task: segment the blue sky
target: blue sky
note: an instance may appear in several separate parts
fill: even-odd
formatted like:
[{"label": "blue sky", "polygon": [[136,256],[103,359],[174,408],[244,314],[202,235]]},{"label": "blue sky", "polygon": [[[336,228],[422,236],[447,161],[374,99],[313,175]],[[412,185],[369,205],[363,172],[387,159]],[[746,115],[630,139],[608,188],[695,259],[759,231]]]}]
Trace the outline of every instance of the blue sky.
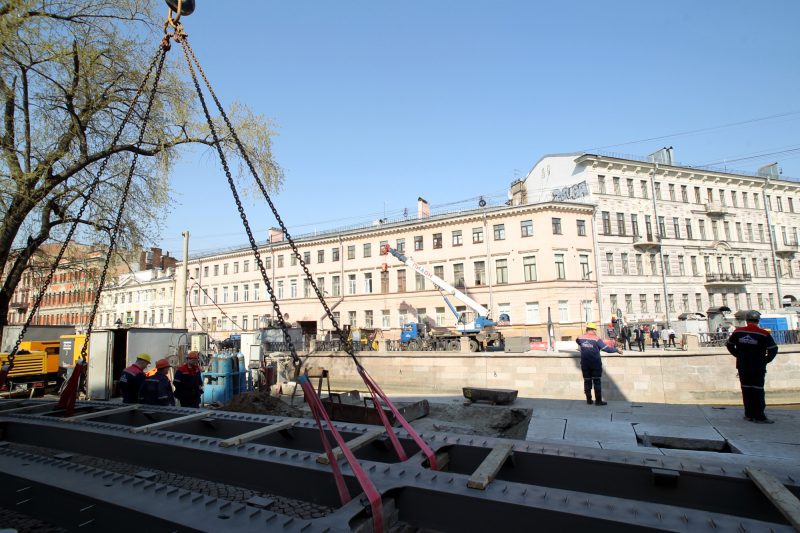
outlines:
[{"label": "blue sky", "polygon": [[[542,155],[603,147],[610,151],[644,156],[665,145],[674,147],[676,160],[690,165],[729,161],[728,168],[751,170],[773,161],[780,162],[785,176],[800,177],[800,31],[800,4],[794,0],[759,2],[728,0],[653,2],[631,1],[578,1],[468,0],[344,1],[200,1],[194,14],[184,19],[190,41],[224,105],[240,100],[278,125],[273,154],[286,173],[285,184],[273,199],[293,235],[368,222],[384,216],[401,217],[404,208],[415,214],[417,196],[425,197],[434,209],[445,204],[472,206],[482,194],[493,203],[503,202],[509,182],[524,175]],[[220,165],[212,155],[188,151],[171,176],[175,202],[159,244],[177,255],[182,250],[180,231],[191,231],[191,253],[247,243]],[[263,204],[250,199],[246,207],[260,241],[274,222]],[[700,129],[706,131],[637,143],[625,143]],[[787,153],[744,159],[740,158],[782,150]]]}]

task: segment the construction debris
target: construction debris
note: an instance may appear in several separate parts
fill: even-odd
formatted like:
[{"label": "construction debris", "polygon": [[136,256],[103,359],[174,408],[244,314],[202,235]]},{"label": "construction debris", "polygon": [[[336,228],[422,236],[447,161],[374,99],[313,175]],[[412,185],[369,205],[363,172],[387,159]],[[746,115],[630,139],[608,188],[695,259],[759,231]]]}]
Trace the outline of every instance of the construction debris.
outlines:
[{"label": "construction debris", "polygon": [[259,414],[266,414],[278,416],[301,418],[308,416],[305,412],[297,407],[291,406],[279,398],[271,396],[268,391],[255,391],[241,394],[233,397],[233,399],[224,406],[224,410],[228,411]]}]

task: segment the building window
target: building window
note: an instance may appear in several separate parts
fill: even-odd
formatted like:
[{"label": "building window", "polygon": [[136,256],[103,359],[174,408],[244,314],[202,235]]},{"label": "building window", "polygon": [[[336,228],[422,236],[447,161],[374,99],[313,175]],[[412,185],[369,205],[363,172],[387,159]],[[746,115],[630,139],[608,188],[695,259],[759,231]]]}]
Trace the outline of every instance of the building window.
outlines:
[{"label": "building window", "polygon": [[561,218],[552,218],[552,233],[558,235],[562,234],[561,222]]},{"label": "building window", "polygon": [[561,323],[566,323],[570,321],[569,313],[568,302],[564,300],[559,300],[559,319]]},{"label": "building window", "polygon": [[204,266],[203,269],[203,273],[204,277],[208,277],[209,275],[209,268],[208,266]]},{"label": "building window", "polygon": [[521,237],[529,237],[533,236],[533,220],[522,220],[521,223]]},{"label": "building window", "polygon": [[525,316],[526,324],[535,324],[540,323],[539,302],[527,302],[525,309]]},{"label": "building window", "polygon": [[764,235],[764,228],[763,224],[758,224],[758,242],[765,242]]},{"label": "building window", "polygon": [[219,265],[217,264],[218,265],[214,265],[214,276],[218,276],[219,274]]},{"label": "building window", "polygon": [[284,296],[284,284],[282,280],[278,280],[276,286],[277,284],[277,298],[281,300]]},{"label": "building window", "polygon": [[770,277],[769,259],[765,258],[763,260],[764,271],[765,273],[765,277]]},{"label": "building window", "polygon": [[609,252],[607,253],[606,254],[606,261],[607,271],[608,275],[612,276],[615,275],[614,262],[613,253]]},{"label": "building window", "polygon": [[494,240],[504,240],[505,238],[505,231],[504,224],[497,224],[493,226]]},{"label": "building window", "polygon": [[577,232],[578,236],[586,236],[586,225],[585,220],[579,219],[576,221],[577,225]]},{"label": "building window", "polygon": [[459,288],[464,288],[465,286],[464,267],[464,263],[453,263],[454,277],[454,285]]},{"label": "building window", "polygon": [[636,269],[637,275],[641,276],[645,274],[644,272],[643,265],[642,254],[636,254],[635,257]]},{"label": "building window", "polygon": [[460,230],[455,230],[453,231],[452,232],[452,245],[455,246],[460,246],[463,244],[463,240],[462,231]]},{"label": "building window", "polygon": [[728,221],[724,221],[723,224],[724,232],[726,241],[730,241],[731,240],[730,229],[730,224]]},{"label": "building window", "polygon": [[485,285],[486,281],[485,262],[483,261],[475,261],[474,264],[475,285]]},{"label": "building window", "polygon": [[634,186],[633,179],[629,178],[627,178],[627,186],[628,196],[632,198],[634,197]]},{"label": "building window", "polygon": [[472,241],[474,244],[483,243],[484,241],[483,229],[482,227],[472,228]]},{"label": "building window", "polygon": [[284,266],[284,256],[282,255],[278,255],[277,258],[277,267],[279,268],[283,268]]},{"label": "building window", "polygon": [[671,257],[668,255],[662,255],[664,263],[664,269],[666,277],[671,275]]},{"label": "building window", "polygon": [[340,296],[341,294],[341,287],[340,282],[341,284],[340,276],[338,275],[333,275],[332,278],[332,285],[331,287],[333,296]]},{"label": "building window", "polygon": [[737,237],[740,242],[743,242],[743,234],[741,222],[736,222],[736,229]]},{"label": "building window", "polygon": [[685,204],[689,202],[688,197],[687,186],[685,185],[681,185],[681,196],[682,200]]},{"label": "building window", "polygon": [[644,314],[648,312],[648,309],[647,298],[646,294],[640,294],[640,312]]},{"label": "building window", "polygon": [[655,192],[655,196],[657,200],[662,200],[661,189],[661,185],[658,181],[654,183]]},{"label": "building window", "polygon": [[259,294],[259,284],[254,282],[253,287],[253,299],[254,301],[258,301],[260,297]]},{"label": "building window", "polygon": [[370,328],[374,327],[373,326],[373,311],[371,310],[366,310],[365,313],[365,327]]},{"label": "building window", "polygon": [[331,259],[334,263],[335,262],[339,261],[340,257],[340,249],[337,247],[335,247],[331,249]]},{"label": "building window", "polygon": [[670,200],[673,201],[677,200],[676,199],[675,192],[675,188],[674,184],[669,184],[668,187]]},{"label": "building window", "polygon": [[423,236],[414,236],[414,249],[415,251],[419,251],[424,249]]},{"label": "building window", "polygon": [[442,265],[436,265],[432,268],[434,268],[434,275],[439,278],[443,280],[444,278],[444,266]]},{"label": "building window", "polygon": [[612,314],[617,315],[618,303],[618,296],[615,294],[611,294],[609,295],[611,310],[612,310]]},{"label": "building window", "polygon": [[615,195],[619,195],[621,194],[620,187],[620,178],[618,177],[613,177],[613,181],[614,193]]},{"label": "building window", "polygon": [[226,264],[223,264],[223,275],[228,275],[228,263],[224,263]]},{"label": "building window", "polygon": [[659,294],[655,294],[654,297],[654,312],[659,313],[661,312],[661,295]]},{"label": "building window", "polygon": [[271,269],[272,267],[272,260],[271,256],[268,256],[264,258],[264,265],[265,269]]},{"label": "building window", "polygon": [[692,231],[692,226],[691,219],[687,218],[685,220],[686,238],[690,240],[693,238]]},{"label": "building window", "polygon": [[389,329],[390,327],[390,311],[388,310],[382,310],[382,322],[381,327],[384,329]]},{"label": "building window", "polygon": [[679,275],[681,276],[685,276],[686,272],[685,271],[685,263],[684,259],[685,259],[683,255],[679,255],[678,257]]},{"label": "building window", "polygon": [[702,240],[706,240],[706,236],[705,221],[703,220],[698,220],[699,229],[700,235],[700,239]]},{"label": "building window", "polygon": [[[298,260],[297,255],[293,254],[289,254],[289,265],[292,266],[296,266],[298,262]],[[310,264],[310,252],[304,252],[304,256],[303,260],[304,264]]]},{"label": "building window", "polygon": [[565,271],[564,254],[555,254],[555,261],[556,275],[558,280],[562,280],[566,279]]},{"label": "building window", "polygon": [[536,256],[524,256],[523,259],[524,279],[526,282],[530,282],[537,281]]},{"label": "building window", "polygon": [[367,294],[372,294],[372,273],[367,271],[364,275],[364,292]]},{"label": "building window", "polygon": [[759,209],[760,207],[759,198],[759,194],[757,193],[753,193],[753,200],[754,208]]},{"label": "building window", "polygon": [[235,303],[239,301],[238,286],[239,285],[236,285],[232,286],[232,292],[233,302]]},{"label": "building window", "polygon": [[630,215],[631,221],[631,225],[632,235],[637,236],[639,236],[638,219],[638,215],[636,214],[632,214]]},{"label": "building window", "polygon": [[239,264],[238,262],[234,262],[233,265],[233,274],[235,274],[239,273]]},{"label": "building window", "polygon": [[508,283],[508,276],[507,259],[497,259],[496,262],[496,280],[497,284],[504,284]]},{"label": "building window", "polygon": [[791,197],[787,199],[788,201],[789,212],[792,213],[794,213],[795,212],[794,207],[794,203],[792,198]]},{"label": "building window", "polygon": [[640,182],[641,196],[644,200],[649,198],[648,187],[648,182],[645,180],[641,180]]},{"label": "building window", "polygon": [[629,267],[628,254],[626,253],[622,253],[621,256],[622,269],[623,275],[628,275],[629,273]]},{"label": "building window", "polygon": [[623,236],[627,235],[625,221],[625,217],[624,213],[617,213],[617,217],[618,235]]},{"label": "building window", "polygon": [[354,274],[349,274],[348,277],[348,293],[352,295],[356,293],[356,275]]},{"label": "building window", "polygon": [[730,273],[732,274],[736,274],[735,258],[733,257],[729,257],[729,265]]},{"label": "building window", "polygon": [[397,289],[398,293],[402,293],[406,292],[406,273],[405,269],[399,269],[397,272]]},{"label": "building window", "polygon": [[297,296],[297,279],[291,279],[290,282],[290,298],[296,298]]},{"label": "building window", "polygon": [[363,246],[363,257],[366,258],[371,257],[371,243],[364,243]]},{"label": "building window", "polygon": [[416,290],[421,291],[421,290],[425,290],[425,277],[417,272],[415,272],[415,276]]},{"label": "building window", "polygon": [[227,286],[222,288],[222,303],[227,303],[228,301],[228,288]]},{"label": "building window", "polygon": [[680,239],[680,231],[679,218],[677,217],[673,217],[673,226],[675,237],[676,239]]},{"label": "building window", "polygon": [[628,313],[633,313],[633,305],[632,294],[626,294],[624,295],[625,303],[625,312]]},{"label": "building window", "polygon": [[589,255],[580,255],[581,279],[584,280],[589,280],[591,272],[589,265]]},{"label": "building window", "polygon": [[386,295],[389,291],[389,273],[388,271],[385,271],[381,272],[381,293]]},{"label": "building window", "polygon": [[443,240],[442,237],[442,233],[437,233],[433,234],[433,247],[434,249],[438,249],[442,248],[442,244]]},{"label": "building window", "polygon": [[356,324],[356,311],[348,311],[348,322],[350,326],[355,326]]},{"label": "building window", "polygon": [[602,194],[606,194],[606,191],[605,176],[598,176],[598,181],[599,193]]},{"label": "building window", "polygon": [[602,211],[601,215],[603,230],[603,235],[611,235],[610,212],[606,211]]},{"label": "building window", "polygon": [[658,225],[659,237],[663,239],[666,238],[665,223],[665,217],[659,215],[658,220]]},{"label": "building window", "polygon": [[652,253],[649,255],[650,271],[650,275],[654,276],[659,274],[658,273],[656,258],[656,255]]}]

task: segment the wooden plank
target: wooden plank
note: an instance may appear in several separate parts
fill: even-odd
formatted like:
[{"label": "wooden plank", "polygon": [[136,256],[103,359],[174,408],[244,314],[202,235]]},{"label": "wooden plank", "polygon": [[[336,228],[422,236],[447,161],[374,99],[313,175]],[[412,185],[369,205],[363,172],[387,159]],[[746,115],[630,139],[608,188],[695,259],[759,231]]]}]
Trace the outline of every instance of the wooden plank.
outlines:
[{"label": "wooden plank", "polygon": [[[353,452],[365,446],[371,442],[385,434],[385,428],[380,428],[367,432],[347,442],[347,447]],[[328,456],[323,452],[317,457],[316,462],[323,464],[329,464]],[[336,447],[333,451],[334,456],[337,461],[343,457],[343,453],[341,447]]]},{"label": "wooden plank", "polygon": [[756,468],[746,467],[746,473],[762,492],[778,509],[797,531],[800,531],[800,500],[791,492],[777,479],[767,472]]},{"label": "wooden plank", "polygon": [[208,411],[202,411],[188,415],[154,423],[143,426],[136,427],[131,429],[131,433],[138,433],[147,432],[194,420],[211,416],[212,413]]},{"label": "wooden plank", "polygon": [[513,450],[513,444],[509,443],[502,443],[495,446],[489,454],[474,472],[468,481],[467,486],[470,488],[484,490],[495,477],[506,460]]},{"label": "wooden plank", "polygon": [[222,447],[230,447],[237,446],[255,439],[283,430],[288,429],[295,425],[297,421],[295,420],[288,420],[279,423],[266,426],[220,441],[219,445]]},{"label": "wooden plank", "polygon": [[129,404],[121,407],[93,412],[77,415],[62,420],[69,421],[78,421],[91,419],[105,416],[115,414],[136,410],[142,407],[138,404]]}]

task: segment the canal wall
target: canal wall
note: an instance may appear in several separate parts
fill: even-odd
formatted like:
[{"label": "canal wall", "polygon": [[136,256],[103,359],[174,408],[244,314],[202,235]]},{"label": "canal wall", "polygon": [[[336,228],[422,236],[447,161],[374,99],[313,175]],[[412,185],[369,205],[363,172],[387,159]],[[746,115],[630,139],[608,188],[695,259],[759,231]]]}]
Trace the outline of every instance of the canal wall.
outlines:
[{"label": "canal wall", "polygon": [[[528,352],[524,353],[487,352],[479,353],[436,352],[358,352],[358,359],[387,394],[442,395],[460,395],[464,386],[510,389],[517,389],[522,397],[561,399],[583,399],[583,382],[577,353]],[[689,352],[653,350],[642,353],[627,351],[624,355],[604,354],[603,388],[605,399],[637,402],[727,404],[742,402],[734,358],[723,348],[707,348]],[[775,361],[769,365],[766,380],[767,404],[800,403],[800,345],[783,345]],[[356,371],[355,364],[345,353],[311,353],[306,365],[330,370],[331,387],[337,390],[364,389],[363,383]]]}]

